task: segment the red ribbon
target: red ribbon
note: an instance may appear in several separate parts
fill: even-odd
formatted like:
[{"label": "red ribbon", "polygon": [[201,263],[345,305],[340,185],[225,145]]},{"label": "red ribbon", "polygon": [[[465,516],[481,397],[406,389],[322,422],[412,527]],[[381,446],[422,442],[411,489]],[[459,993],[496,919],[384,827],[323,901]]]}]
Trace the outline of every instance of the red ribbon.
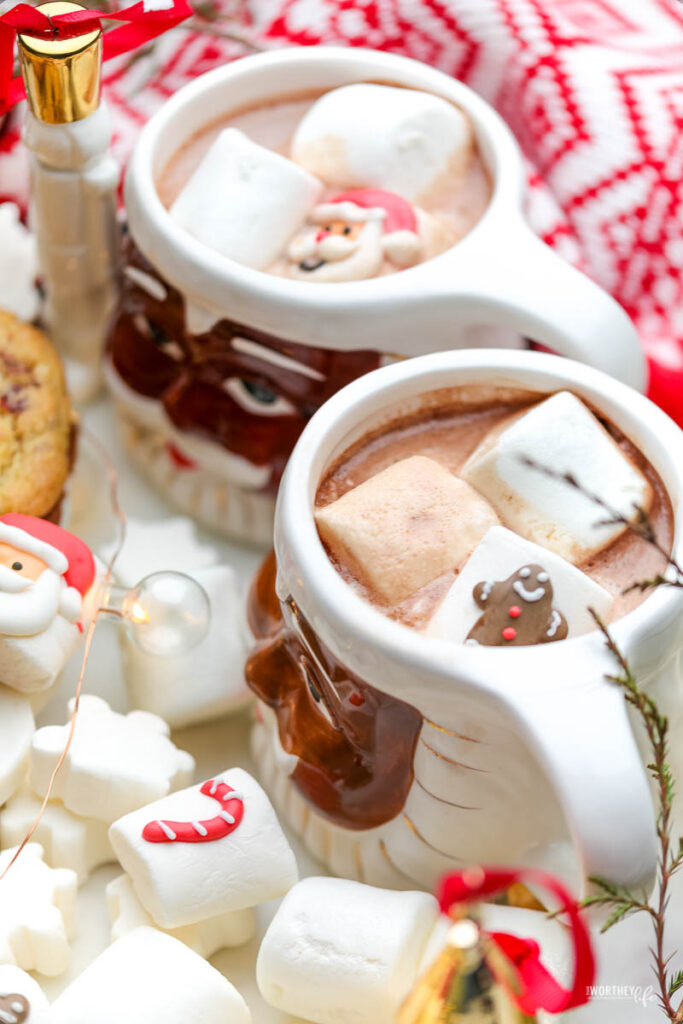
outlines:
[{"label": "red ribbon", "polygon": [[21,76],[12,79],[15,37],[17,33],[44,39],[69,39],[101,28],[104,20],[120,21],[124,24],[103,34],[103,60],[116,57],[152,40],[192,15],[193,11],[187,0],[172,0],[167,8],[145,10],[144,0],[125,9],[112,13],[86,9],[59,14],[50,17],[25,2],[0,15],[0,116],[26,95]]},{"label": "red ribbon", "polygon": [[542,964],[538,944],[534,941],[499,932],[489,933],[491,938],[516,969],[520,984],[520,992],[508,991],[523,1013],[532,1015],[542,1010],[555,1014],[583,1005],[589,1001],[596,970],[590,935],[576,902],[562,883],[549,873],[534,869],[474,868],[461,873],[447,875],[440,883],[438,895],[442,911],[446,914],[454,904],[465,904],[503,892],[516,882],[528,883],[540,887],[553,894],[569,921],[575,962],[573,983],[570,989],[563,987]]}]

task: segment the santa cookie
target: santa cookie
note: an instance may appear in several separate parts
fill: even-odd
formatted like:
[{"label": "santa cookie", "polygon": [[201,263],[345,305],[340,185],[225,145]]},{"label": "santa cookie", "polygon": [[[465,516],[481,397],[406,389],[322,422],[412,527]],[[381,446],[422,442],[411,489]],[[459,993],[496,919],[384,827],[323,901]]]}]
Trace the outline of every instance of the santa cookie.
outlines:
[{"label": "santa cookie", "polygon": [[28,699],[0,685],[0,807],[18,790],[25,774],[31,743],[34,732],[34,716]]},{"label": "santa cookie", "polygon": [[97,592],[97,567],[91,551],[83,541],[55,524],[32,516],[8,514],[0,517],[0,682],[21,691],[32,692],[45,690],[51,686],[80,642],[84,627],[92,612]]},{"label": "santa cookie", "polygon": [[430,258],[447,248],[448,241],[443,230],[435,219],[397,194],[377,189],[358,189],[342,193],[315,207],[309,216],[310,226],[294,238],[287,251],[291,266],[291,276],[303,280],[317,282],[333,282],[359,280],[374,277],[386,270],[404,268]]},{"label": "santa cookie", "polygon": [[502,582],[481,581],[474,587],[473,598],[483,613],[468,634],[466,642],[489,646],[519,646],[540,644],[565,639],[568,633],[568,626],[564,615],[553,606],[553,588],[548,572],[540,565],[534,564],[523,566]]}]

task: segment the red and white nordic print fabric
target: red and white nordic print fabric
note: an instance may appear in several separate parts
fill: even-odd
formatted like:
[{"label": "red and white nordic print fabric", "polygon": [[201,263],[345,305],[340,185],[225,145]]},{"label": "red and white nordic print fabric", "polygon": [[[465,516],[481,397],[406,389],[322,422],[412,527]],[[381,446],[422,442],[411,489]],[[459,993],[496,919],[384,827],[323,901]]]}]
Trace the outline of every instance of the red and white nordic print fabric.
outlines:
[{"label": "red and white nordic print fabric", "polygon": [[[497,107],[517,136],[529,163],[528,215],[534,228],[552,247],[579,265],[617,298],[635,320],[651,361],[651,396],[683,422],[683,2],[679,0],[250,0],[208,0],[208,33],[178,27],[146,50],[114,61],[105,69],[105,89],[116,120],[115,153],[124,163],[141,125],[168,96],[193,77],[244,53],[244,48],[220,34],[230,25],[265,47],[338,43],[389,50],[416,58],[466,82]],[[26,199],[25,161],[17,145],[17,112],[0,135],[0,197]]]}]

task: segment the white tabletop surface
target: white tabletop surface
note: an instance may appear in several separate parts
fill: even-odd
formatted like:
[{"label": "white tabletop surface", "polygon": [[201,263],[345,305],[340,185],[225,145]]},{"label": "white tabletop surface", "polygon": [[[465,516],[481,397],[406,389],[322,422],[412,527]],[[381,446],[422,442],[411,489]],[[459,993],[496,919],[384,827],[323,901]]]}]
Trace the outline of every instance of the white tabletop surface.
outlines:
[{"label": "white tabletop surface", "polygon": [[[648,951],[651,939],[649,922],[643,917],[621,924],[597,943],[601,967],[599,984],[636,987],[636,991],[606,994],[589,1006],[559,1019],[585,1024],[655,1024],[664,1018],[648,988],[653,984]],[[77,912],[77,930],[72,946],[72,961],[69,971],[57,979],[40,979],[50,999],[54,999],[73,978],[109,944],[109,924],[104,895],[105,885],[121,871],[115,864],[98,869],[80,891]],[[191,752],[197,761],[197,778],[209,776],[234,764],[256,773],[249,752],[249,711],[222,720],[174,732],[176,745]],[[169,507],[129,464],[117,438],[109,403],[103,399],[85,411],[84,423],[106,446],[119,473],[119,500],[126,514],[144,519],[157,519],[171,514]],[[258,993],[253,972],[259,942],[277,904],[258,907],[258,931],[254,940],[242,948],[220,952],[210,961],[232,981],[244,996],[252,1012],[254,1024],[286,1024],[290,1019],[268,1007]],[[115,631],[103,622],[98,627],[85,681],[84,692],[95,692],[106,698],[117,711],[127,710]],[[214,544],[239,573],[246,586],[263,553],[231,544],[200,530],[201,539]],[[80,659],[77,655],[67,667],[54,697],[39,717],[39,724],[64,721],[66,702],[75,686]],[[683,915],[675,912],[676,905],[683,906],[683,878],[678,886],[672,910],[671,948],[683,948]],[[325,873],[293,838],[301,875]]]}]

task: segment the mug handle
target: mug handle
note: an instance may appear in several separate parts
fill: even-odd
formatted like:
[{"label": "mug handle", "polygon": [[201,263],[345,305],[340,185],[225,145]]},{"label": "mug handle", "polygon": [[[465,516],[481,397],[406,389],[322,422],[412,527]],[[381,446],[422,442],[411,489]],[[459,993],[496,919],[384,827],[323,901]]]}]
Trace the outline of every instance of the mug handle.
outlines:
[{"label": "mug handle", "polygon": [[[641,391],[645,389],[647,376],[645,356],[635,327],[626,312],[607,292],[557,254],[536,236],[520,216],[515,215],[502,221],[498,218],[477,228],[455,248],[459,258],[432,282],[437,294],[433,299],[432,317],[438,308],[459,326],[492,326],[510,329],[564,356],[590,365]],[[426,344],[434,340],[427,331]]]},{"label": "mug handle", "polygon": [[[580,884],[585,894],[592,875],[626,886],[648,887],[654,876],[657,860],[656,823],[649,783],[628,715],[626,702],[621,689],[601,676],[596,680],[595,659],[570,659],[566,668],[558,667],[555,659],[544,674],[545,685],[515,705],[523,734],[548,776],[565,815],[581,868]],[[612,671],[614,666],[601,660],[599,670]],[[562,672],[568,673],[564,686]]]}]

